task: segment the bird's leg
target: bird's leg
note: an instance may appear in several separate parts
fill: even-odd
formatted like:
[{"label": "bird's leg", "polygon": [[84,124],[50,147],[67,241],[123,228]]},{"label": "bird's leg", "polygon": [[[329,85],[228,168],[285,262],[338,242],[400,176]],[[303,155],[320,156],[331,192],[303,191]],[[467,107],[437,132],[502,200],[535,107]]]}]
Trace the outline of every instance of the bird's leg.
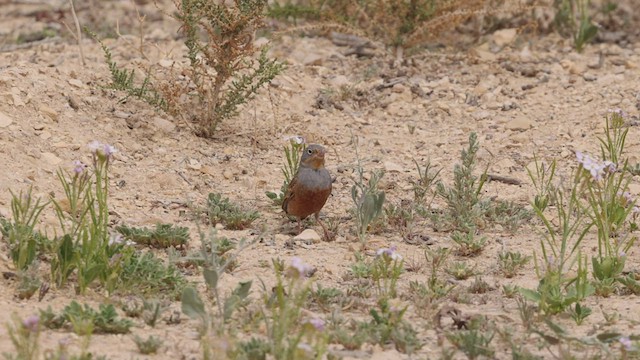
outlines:
[{"label": "bird's leg", "polygon": [[302,233],[303,229],[302,231],[302,223],[301,218],[297,217],[298,231],[299,234]]},{"label": "bird's leg", "polygon": [[320,221],[319,216],[319,212],[314,214],[316,215],[315,216],[316,222],[320,224],[323,229],[324,233],[324,237],[325,241],[329,241],[331,240],[328,230],[322,221]]}]

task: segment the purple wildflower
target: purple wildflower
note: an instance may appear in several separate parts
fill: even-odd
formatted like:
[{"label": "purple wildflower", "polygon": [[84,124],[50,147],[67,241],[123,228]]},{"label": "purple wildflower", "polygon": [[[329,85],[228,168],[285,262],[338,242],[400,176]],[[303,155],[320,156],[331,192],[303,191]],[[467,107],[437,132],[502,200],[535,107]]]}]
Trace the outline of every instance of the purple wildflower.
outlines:
[{"label": "purple wildflower", "polygon": [[38,331],[39,323],[39,316],[37,315],[32,315],[23,320],[23,327],[29,331],[29,332],[34,333]]},{"label": "purple wildflower", "polygon": [[73,172],[79,175],[84,172],[84,171],[87,167],[87,165],[82,162],[78,160],[75,160],[73,163],[74,167]]},{"label": "purple wildflower", "polygon": [[319,318],[311,318],[310,320],[309,318],[306,322],[311,325],[318,331],[323,331],[325,327],[325,321]]},{"label": "purple wildflower", "polygon": [[379,257],[387,257],[391,259],[392,260],[402,260],[402,256],[396,252],[397,248],[396,246],[392,246],[389,248],[382,248],[378,250],[377,249],[376,256]]},{"label": "purple wildflower", "polygon": [[297,277],[302,277],[306,276],[311,273],[313,269],[311,266],[303,262],[302,259],[298,258],[299,257],[294,257],[291,261],[291,269],[294,269],[297,273]]},{"label": "purple wildflower", "polygon": [[627,117],[627,113],[621,109],[617,108],[615,109],[609,109],[607,112],[612,115],[617,115],[623,118],[625,118]]},{"label": "purple wildflower", "polygon": [[632,349],[632,342],[629,337],[622,337],[618,340],[622,346],[628,351]]}]

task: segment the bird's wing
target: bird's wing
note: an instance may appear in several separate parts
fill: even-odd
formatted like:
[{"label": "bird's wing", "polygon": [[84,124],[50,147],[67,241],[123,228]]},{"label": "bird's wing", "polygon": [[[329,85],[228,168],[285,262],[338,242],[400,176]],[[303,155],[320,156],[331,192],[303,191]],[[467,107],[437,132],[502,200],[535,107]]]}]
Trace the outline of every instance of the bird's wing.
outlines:
[{"label": "bird's wing", "polygon": [[295,195],[295,189],[297,185],[297,181],[298,175],[296,174],[291,180],[288,185],[286,193],[284,197],[282,205],[282,209],[287,213],[288,213],[287,208],[289,203]]}]

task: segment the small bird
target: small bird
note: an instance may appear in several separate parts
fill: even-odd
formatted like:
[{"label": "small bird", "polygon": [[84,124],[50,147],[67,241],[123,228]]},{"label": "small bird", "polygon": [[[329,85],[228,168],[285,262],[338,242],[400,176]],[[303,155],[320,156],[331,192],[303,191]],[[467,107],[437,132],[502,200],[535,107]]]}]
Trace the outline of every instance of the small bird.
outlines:
[{"label": "small bird", "polygon": [[324,167],[326,150],[323,146],[315,144],[310,144],[303,152],[297,172],[293,177],[289,183],[282,207],[286,214],[293,216],[297,218],[299,231],[302,231],[301,221],[310,215],[314,214],[317,222],[322,226],[326,238],[329,238],[328,232],[324,224],[319,221],[319,213],[325,204],[332,190],[332,179],[328,170]]}]

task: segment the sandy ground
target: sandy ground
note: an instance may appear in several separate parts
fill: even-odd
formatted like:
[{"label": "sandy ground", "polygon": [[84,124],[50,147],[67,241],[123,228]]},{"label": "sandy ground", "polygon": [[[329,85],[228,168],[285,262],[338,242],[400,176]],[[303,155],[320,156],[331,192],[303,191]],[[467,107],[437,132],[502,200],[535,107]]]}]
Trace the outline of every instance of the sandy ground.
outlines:
[{"label": "sandy ground", "polygon": [[[262,240],[240,255],[238,268],[223,280],[224,288],[246,279],[274,280],[260,265],[260,259],[299,257],[317,268],[317,283],[346,289],[346,279],[357,245],[349,212],[356,156],[352,138],[357,137],[363,166],[368,170],[386,169],[383,185],[390,203],[413,199],[410,181],[417,178],[414,160],[443,168],[442,181],[451,184],[452,170],[471,132],[478,133],[480,142],[479,168],[489,165],[489,172],[522,181],[521,186],[490,181],[483,195],[527,205],[535,192],[525,172],[535,154],[546,161],[559,160],[559,177],[567,177],[575,164],[574,150],[596,153],[607,109],[621,108],[637,123],[640,73],[640,42],[629,36],[623,43],[606,42],[589,45],[581,55],[572,50],[570,41],[553,34],[522,38],[500,31],[481,38],[467,51],[418,52],[407,65],[391,68],[392,57],[381,54],[368,59],[342,55],[348,50],[323,37],[285,37],[274,43],[270,54],[288,63],[287,71],[266,88],[232,120],[224,123],[214,140],[194,136],[189,125],[131,99],[121,104],[122,94],[102,88],[110,79],[100,48],[91,39],[82,41],[86,65],[82,66],[78,49],[65,27],[36,14],[60,15],[50,9],[63,9],[63,20],[72,25],[66,2],[46,4],[0,2],[0,93],[0,215],[10,216],[10,190],[18,191],[33,186],[36,196],[62,195],[55,173],[59,167],[71,169],[73,160],[88,160],[87,144],[93,140],[112,144],[118,149],[112,169],[110,206],[114,223],[145,226],[160,222],[195,227],[185,215],[184,202],[204,203],[208,192],[217,192],[262,214],[249,231],[221,231],[222,236]],[[327,167],[336,178],[332,195],[323,212],[323,217],[340,219],[336,241],[285,246],[291,237],[282,227],[284,216],[263,193],[280,188],[283,137],[297,134],[329,148]],[[533,288],[537,283],[532,261],[513,279],[505,279],[497,270],[497,253],[505,248],[531,254],[539,245],[541,227],[534,221],[513,234],[492,226],[482,231],[489,239],[482,256],[468,260],[495,290],[472,296],[470,304],[451,304],[467,315],[481,314],[500,324],[523,332],[515,301],[502,296],[501,285],[512,284]],[[113,359],[193,359],[200,357],[193,322],[185,321],[178,325],[137,326],[133,334],[153,334],[166,339],[158,356],[141,356],[129,336],[93,336],[90,350]],[[601,329],[635,334],[640,317],[640,302],[636,296],[616,295],[605,299],[593,296],[584,302],[595,311],[580,327],[567,317],[556,319],[578,337]],[[3,278],[0,282],[0,323],[5,323],[14,312],[24,317],[47,305],[59,310],[73,299],[92,304],[109,301],[100,292],[77,298],[71,288],[54,289],[41,301],[15,299],[15,283]],[[135,34],[135,9],[129,2],[105,2],[104,28],[128,25],[132,35],[104,40],[120,64],[143,63]],[[151,5],[145,5],[150,14],[145,24],[146,56],[160,66],[182,59],[184,47],[175,37],[176,25],[154,13]],[[450,233],[436,233],[426,220],[414,224],[413,232],[430,238],[429,244],[408,244],[394,229],[370,236],[370,248],[396,246],[404,258],[423,262],[424,247],[451,246]],[[435,358],[440,354],[432,319],[411,307],[407,314],[425,344],[416,358]],[[16,35],[38,31],[52,25],[61,36],[14,47]],[[632,163],[639,162],[640,128],[631,126],[626,147]],[[58,340],[69,337],[80,343],[76,336],[66,331],[45,331],[42,336],[43,348],[53,349]],[[408,358],[392,349],[367,346],[363,356],[381,359]],[[399,286],[403,292],[411,280],[427,280],[427,266],[402,276]],[[351,92],[334,103],[318,102],[319,94],[346,88]],[[619,323],[605,327],[601,307],[621,315]],[[51,209],[42,217],[42,229],[52,229],[57,222]],[[629,252],[627,270],[638,267],[638,252],[635,247]],[[13,271],[12,264],[3,250],[0,259],[0,271]],[[0,351],[12,351],[5,331],[0,329]],[[504,344],[495,340],[496,353],[501,359],[511,356]],[[594,252],[595,234],[586,238],[585,253]],[[638,176],[631,183],[632,194],[640,195]],[[474,280],[452,281],[461,289]],[[363,318],[366,308],[347,315]],[[170,310],[180,310],[180,303],[173,303]],[[194,282],[202,283],[200,276],[190,276]],[[535,350],[535,340],[525,344]]]}]

